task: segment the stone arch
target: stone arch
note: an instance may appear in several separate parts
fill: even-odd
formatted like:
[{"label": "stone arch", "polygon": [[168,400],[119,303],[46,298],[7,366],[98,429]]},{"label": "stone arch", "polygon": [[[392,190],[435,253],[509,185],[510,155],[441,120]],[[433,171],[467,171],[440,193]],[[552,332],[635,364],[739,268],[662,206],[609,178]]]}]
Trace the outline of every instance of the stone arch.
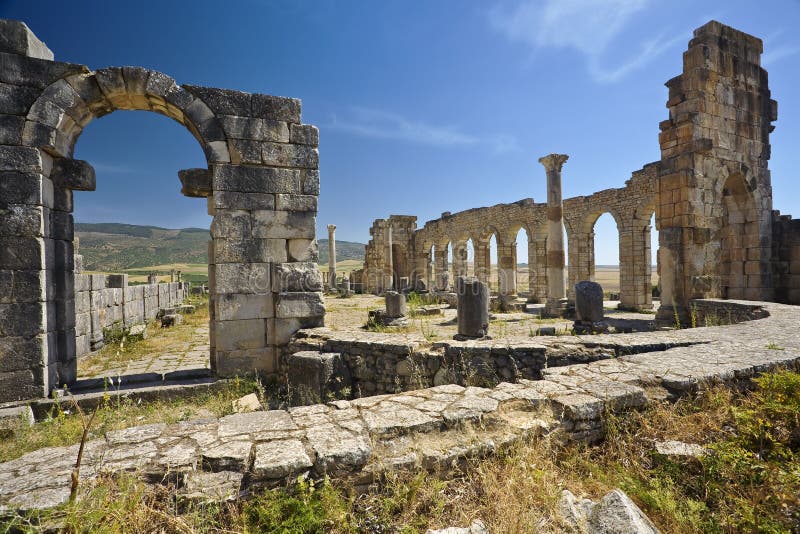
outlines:
[{"label": "stone arch", "polygon": [[[313,260],[316,254],[315,227],[319,189],[317,129],[301,123],[299,100],[195,86],[181,86],[163,73],[137,67],[113,67],[92,72],[86,67],[24,56],[15,47],[0,46],[20,83],[8,86],[12,98],[28,102],[14,124],[14,132],[1,148],[5,171],[14,174],[20,189],[36,193],[3,200],[15,209],[0,211],[0,280],[18,279],[13,286],[24,284],[31,291],[7,295],[19,324],[0,332],[0,346],[14,358],[12,371],[0,370],[0,381],[17,385],[0,393],[0,402],[47,395],[55,385],[72,384],[76,375],[73,224],[71,190],[94,189],[94,172],[89,164],[72,159],[76,140],[90,120],[118,110],[145,110],[165,115],[183,124],[201,144],[209,168],[179,173],[185,195],[209,197],[208,209],[213,218],[209,251],[211,367],[220,377],[255,371],[271,374],[279,372],[281,350],[299,328],[321,326],[324,316],[320,277]],[[286,274],[301,271],[302,279]],[[32,97],[34,88],[43,88]]]},{"label": "stone arch", "polygon": [[89,122],[117,110],[135,110],[155,112],[168,117],[185,126],[201,145],[208,163],[232,162],[223,129],[216,115],[203,100],[175,82],[171,77],[159,72],[138,67],[110,67],[92,72],[72,75],[59,79],[47,86],[28,112],[22,140],[26,145],[43,149],[54,157],[71,158],[77,138]]},{"label": "stone arch", "polygon": [[719,264],[720,272],[720,290],[722,298],[739,299],[759,298],[758,290],[765,286],[761,276],[762,269],[760,264],[763,254],[759,230],[760,210],[760,200],[753,176],[748,180],[746,173],[738,171],[728,174],[724,181],[720,179],[718,183],[721,187],[719,194],[722,207],[719,242],[720,250]]}]

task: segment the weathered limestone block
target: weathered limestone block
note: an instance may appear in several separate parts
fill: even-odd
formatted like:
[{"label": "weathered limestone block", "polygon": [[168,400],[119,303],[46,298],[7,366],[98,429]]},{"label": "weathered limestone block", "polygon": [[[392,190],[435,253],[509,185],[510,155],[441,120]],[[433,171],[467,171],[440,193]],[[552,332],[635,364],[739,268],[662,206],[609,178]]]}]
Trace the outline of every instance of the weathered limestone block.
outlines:
[{"label": "weathered limestone block", "polygon": [[211,179],[211,175],[208,169],[195,168],[177,171],[182,185],[181,193],[186,196],[193,197],[207,197],[212,194]]},{"label": "weathered limestone block", "polygon": [[575,285],[575,306],[576,320],[591,323],[597,323],[602,321],[604,317],[603,306],[603,290],[599,283],[589,281],[581,281]]},{"label": "weathered limestone block", "polygon": [[311,468],[313,464],[301,441],[294,439],[280,440],[257,444],[255,448],[255,454],[252,475],[255,480],[281,479],[288,476],[295,476]]},{"label": "weathered limestone block", "polygon": [[94,191],[96,188],[96,177],[94,168],[86,161],[67,158],[57,158],[53,161],[53,165],[50,177],[55,185],[62,188],[74,190],[89,191]]},{"label": "weathered limestone block", "polygon": [[39,59],[52,61],[54,58],[53,52],[30,30],[24,22],[6,19],[0,19],[0,51]]},{"label": "weathered limestone block", "polygon": [[288,253],[288,261],[293,261],[302,262],[309,261],[316,262],[319,257],[317,243],[316,239],[287,239]]},{"label": "weathered limestone block", "polygon": [[212,186],[214,191],[231,191],[261,193],[305,194],[301,187],[302,174],[300,170],[280,168],[241,165],[214,165],[212,169]]},{"label": "weathered limestone block", "polygon": [[237,319],[233,320],[219,320],[215,322],[216,330],[216,345],[219,350],[235,350],[258,349],[265,346],[267,339],[266,320],[262,319]]},{"label": "weathered limestone block", "polygon": [[281,211],[274,211],[261,210],[252,212],[252,233],[253,237],[292,239],[302,238],[313,239],[315,235],[315,227],[316,221],[315,212]]},{"label": "weathered limestone block", "polygon": [[457,281],[457,288],[458,302],[457,309],[458,335],[470,338],[487,336],[489,325],[489,290],[487,285],[474,278],[460,277]]},{"label": "weathered limestone block", "polygon": [[240,319],[264,319],[274,317],[274,311],[273,296],[270,292],[263,294],[219,294],[214,300],[213,304],[215,311],[214,317],[220,321],[226,321]]},{"label": "weathered limestone block", "polygon": [[276,308],[276,317],[281,318],[296,318],[319,317],[324,316],[324,305],[322,299],[322,294],[318,292],[285,292],[277,295]]},{"label": "weathered limestone block", "polygon": [[340,353],[324,353],[313,351],[306,351],[293,354],[287,359],[289,386],[293,405],[304,405],[325,402],[329,400],[347,398],[350,394],[352,385],[350,371]]},{"label": "weathered limestone block", "polygon": [[405,295],[392,291],[388,291],[385,296],[386,312],[387,316],[391,318],[396,318],[405,317],[407,314],[407,305]]},{"label": "weathered limestone block", "polygon": [[298,263],[276,263],[273,265],[272,280],[272,289],[274,293],[293,292],[317,292],[322,291],[322,279],[320,273],[317,269],[315,264],[311,263]]},{"label": "weathered limestone block", "polygon": [[166,314],[161,317],[161,327],[169,327],[178,325],[183,323],[183,316],[179,314]]}]

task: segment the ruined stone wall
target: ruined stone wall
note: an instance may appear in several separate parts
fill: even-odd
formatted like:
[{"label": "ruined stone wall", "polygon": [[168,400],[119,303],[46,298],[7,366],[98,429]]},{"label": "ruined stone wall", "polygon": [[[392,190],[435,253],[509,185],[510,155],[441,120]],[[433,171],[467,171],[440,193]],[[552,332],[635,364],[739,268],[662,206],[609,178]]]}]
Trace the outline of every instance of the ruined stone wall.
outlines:
[{"label": "ruined stone wall", "polygon": [[[403,274],[421,282],[421,287],[443,291],[451,290],[456,276],[475,276],[493,287],[502,295],[517,295],[517,263],[528,263],[529,268],[527,297],[531,300],[543,300],[547,297],[546,204],[534,203],[533,199],[524,199],[517,202],[444,214],[441,218],[428,222],[413,234],[414,268]],[[594,224],[603,213],[610,213],[615,219],[619,233],[620,278],[623,288],[620,297],[623,306],[632,309],[649,307],[652,303],[651,278],[650,221],[654,211],[658,174],[658,163],[652,163],[633,173],[623,188],[605,190],[589,196],[574,197],[564,200],[564,224],[568,239],[568,261],[567,294],[572,300],[574,284],[582,280],[594,280]],[[371,230],[373,238],[367,248],[367,264],[373,272],[388,268],[383,228],[388,224],[385,220],[377,220]],[[497,281],[490,278],[490,238],[495,235],[498,258]],[[519,258],[517,254],[517,240],[520,229],[525,229],[528,241],[528,258]],[[467,258],[467,240],[472,240],[474,251],[473,268],[469,269]],[[448,244],[452,251],[452,266],[447,259]],[[378,287],[374,285],[367,290],[378,292]],[[442,273],[449,273],[446,285]]]},{"label": "ruined stone wall", "polygon": [[686,321],[688,300],[698,298],[725,298],[770,301],[774,296],[772,273],[772,194],[768,162],[770,155],[769,134],[777,117],[777,104],[770,96],[767,73],[759,64],[764,45],[759,39],[713,21],[696,30],[683,59],[683,73],[667,82],[669,118],[660,124],[661,163],[656,217],[659,233],[659,263],[661,267],[662,303],[659,318],[668,322],[676,313]]},{"label": "ruined stone wall", "polygon": [[775,287],[775,301],[790,304],[800,304],[800,220],[793,219],[787,215],[781,215],[776,210],[773,217],[773,235],[772,244],[773,266],[773,280]]},{"label": "ruined stone wall", "polygon": [[104,341],[103,330],[117,323],[128,328],[156,318],[159,309],[177,306],[187,298],[189,290],[188,283],[176,282],[127,286],[127,275],[81,274],[75,273],[75,345],[76,355],[80,356],[103,347]]},{"label": "ruined stone wall", "polygon": [[315,234],[319,185],[317,128],[302,124],[300,100],[178,84],[171,77],[139,67],[114,67],[92,71],[86,66],[53,61],[53,55],[23,23],[0,19],[0,33],[9,38],[0,41],[0,293],[0,402],[48,395],[55,385],[70,384],[76,379],[73,190],[94,190],[95,176],[90,164],[72,158],[74,147],[84,128],[94,119],[117,110],[143,110],[165,115],[182,124],[197,140],[205,154],[208,168],[179,172],[184,195],[207,198],[208,211],[213,217],[209,255],[211,366],[218,375],[227,376],[257,370],[267,374],[277,372],[277,351],[297,329],[321,325],[324,318]]},{"label": "ruined stone wall", "polygon": [[402,289],[400,284],[404,283],[411,287],[416,285],[415,262],[413,235],[416,229],[416,216],[391,215],[388,219],[376,219],[370,229],[370,239],[365,248],[365,260],[362,280],[366,292],[380,293],[392,289]]}]

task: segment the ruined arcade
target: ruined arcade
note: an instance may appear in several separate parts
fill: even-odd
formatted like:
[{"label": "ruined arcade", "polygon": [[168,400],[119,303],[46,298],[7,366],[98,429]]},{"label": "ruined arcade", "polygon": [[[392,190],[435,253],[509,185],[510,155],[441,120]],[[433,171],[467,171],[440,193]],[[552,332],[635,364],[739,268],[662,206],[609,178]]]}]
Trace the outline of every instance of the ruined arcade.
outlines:
[{"label": "ruined arcade", "polygon": [[[713,21],[696,30],[683,57],[684,73],[668,81],[668,118],[658,125],[662,159],[633,172],[624,187],[560,201],[560,183],[551,188],[548,166],[548,203],[537,203],[530,199],[443,215],[417,229],[414,216],[394,216],[374,222],[366,255],[365,278],[368,291],[383,292],[399,277],[408,277],[416,288],[449,291],[448,273],[458,276],[473,275],[486,282],[490,281],[489,239],[493,234],[497,240],[498,292],[504,296],[516,296],[517,232],[523,227],[528,237],[529,301],[553,302],[563,296],[559,250],[563,249],[552,215],[560,210],[568,239],[566,293],[571,301],[576,282],[595,279],[593,225],[601,214],[611,213],[619,230],[620,306],[631,309],[651,308],[650,218],[654,214],[659,237],[658,268],[661,301],[658,317],[670,323],[676,314],[685,322],[691,299],[722,298],[800,303],[797,262],[800,257],[790,219],[773,211],[769,168],[769,134],[777,117],[777,103],[770,96],[767,72],[760,66],[761,40]],[[474,245],[474,271],[467,273],[466,248],[469,239]],[[453,266],[448,265],[448,246],[452,247]],[[569,181],[568,163],[562,179]]]}]

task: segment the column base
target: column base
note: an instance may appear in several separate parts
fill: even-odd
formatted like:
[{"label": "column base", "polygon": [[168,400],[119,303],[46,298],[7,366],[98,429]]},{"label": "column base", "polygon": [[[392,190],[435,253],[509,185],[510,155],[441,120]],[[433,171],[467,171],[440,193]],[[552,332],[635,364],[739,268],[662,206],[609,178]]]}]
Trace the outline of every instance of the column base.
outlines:
[{"label": "column base", "polygon": [[549,317],[553,318],[560,317],[566,317],[569,313],[569,303],[568,299],[565,298],[561,299],[547,299],[543,313],[543,317]]}]

